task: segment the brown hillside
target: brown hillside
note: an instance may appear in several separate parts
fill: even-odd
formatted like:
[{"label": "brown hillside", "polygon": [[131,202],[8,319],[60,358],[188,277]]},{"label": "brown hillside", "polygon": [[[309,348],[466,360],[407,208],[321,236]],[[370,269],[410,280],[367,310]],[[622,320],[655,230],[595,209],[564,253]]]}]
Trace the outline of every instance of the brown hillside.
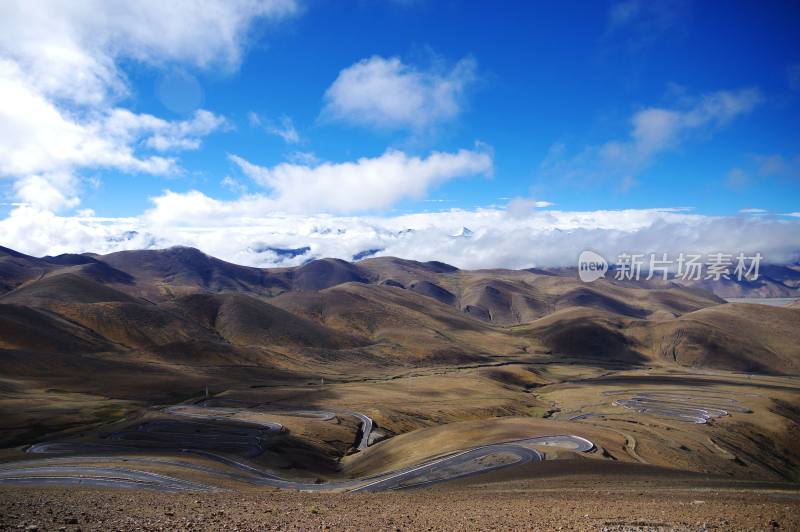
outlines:
[{"label": "brown hillside", "polygon": [[93,334],[89,331],[60,317],[45,311],[12,304],[0,304],[0,349],[60,354],[64,355],[77,352],[95,352],[108,350],[112,347],[103,339]]},{"label": "brown hillside", "polygon": [[56,302],[75,303],[122,302],[136,302],[134,298],[113,288],[72,273],[60,273],[51,275],[29,283],[0,297],[0,302],[33,305],[45,305]]},{"label": "brown hillside", "polygon": [[208,294],[196,294],[178,299],[166,305],[165,308],[216,332],[227,341],[235,345],[313,347],[333,349],[352,347],[365,343],[351,335],[329,329],[308,319],[296,316],[282,309],[250,296],[239,294],[212,295]]},{"label": "brown hillside", "polygon": [[712,368],[757,373],[777,373],[800,374],[800,313],[792,309],[740,303],[732,303],[713,307],[686,314],[674,320],[654,325],[644,337],[649,339],[653,353],[662,358],[683,366]]},{"label": "brown hillside", "polygon": [[289,283],[279,275],[273,275],[262,269],[236,265],[209,256],[194,248],[182,247],[174,247],[160,250],[124,251],[98,257],[103,262],[135,278],[136,285],[125,290],[131,293],[156,301],[168,300],[178,296],[202,291],[219,292],[225,291],[248,292],[271,295],[289,289]]}]

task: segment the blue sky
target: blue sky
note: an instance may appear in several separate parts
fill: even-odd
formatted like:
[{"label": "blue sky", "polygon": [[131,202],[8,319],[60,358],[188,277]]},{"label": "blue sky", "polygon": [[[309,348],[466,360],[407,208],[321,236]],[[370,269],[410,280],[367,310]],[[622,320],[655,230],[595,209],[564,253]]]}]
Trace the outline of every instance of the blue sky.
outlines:
[{"label": "blue sky", "polygon": [[[627,0],[610,2],[501,2],[237,0],[233,2],[178,2],[168,7],[87,1],[80,5],[9,3],[0,12],[0,140],[0,213],[9,239],[18,246],[44,250],[99,245],[92,237],[57,238],[42,247],[24,239],[44,214],[89,225],[105,218],[134,218],[145,224],[192,225],[191,217],[278,216],[398,217],[418,213],[494,210],[573,213],[684,208],[701,217],[800,218],[800,43],[797,36],[800,8],[794,2],[712,2]],[[38,228],[45,241],[54,230]]]},{"label": "blue sky", "polygon": [[[197,78],[203,92],[202,107],[229,118],[233,128],[204,138],[202,150],[181,156],[187,174],[171,178],[112,175],[82,203],[104,216],[133,215],[148,207],[148,198],[166,188],[177,191],[196,189],[224,198],[236,194],[219,184],[226,174],[244,181],[225,154],[236,153],[261,166],[278,165],[291,151],[313,152],[320,160],[341,161],[378,156],[390,146],[423,155],[432,150],[453,151],[482,140],[494,150],[494,172],[491,178],[475,176],[452,180],[430,191],[428,198],[447,202],[399,201],[393,208],[406,211],[446,207],[472,207],[503,203],[509,197],[534,195],[568,210],[691,206],[704,213],[723,214],[746,208],[761,208],[777,212],[796,212],[800,180],[758,175],[758,158],[778,155],[789,163],[800,151],[799,94],[790,77],[792,65],[800,64],[800,45],[797,41],[798,7],[791,2],[730,4],[726,9],[710,3],[673,2],[638,8],[628,21],[612,23],[613,2],[552,3],[517,2],[496,10],[478,2],[412,2],[405,4],[374,2],[317,2],[306,5],[301,15],[282,24],[257,28],[238,71],[225,75],[200,69],[182,69]],[[461,113],[434,130],[416,135],[406,129],[363,128],[321,118],[323,95],[342,69],[372,55],[401,58],[404,63],[424,70],[437,61],[449,66],[468,56],[476,62],[476,79],[466,88]],[[757,88],[762,101],[726,126],[705,128],[657,156],[635,175],[636,184],[625,190],[616,176],[568,180],[538,171],[552,145],[562,143],[573,152],[629,135],[631,115],[645,107],[677,108],[681,94],[695,98],[718,91]],[[134,110],[175,119],[186,118],[161,104],[157,88],[165,73],[156,69],[135,69],[130,78],[135,93],[127,103]],[[248,123],[248,113],[257,112],[264,122],[290,117],[302,140],[290,146],[282,139]],[[751,175],[745,184],[729,184],[728,174],[737,168]]]}]

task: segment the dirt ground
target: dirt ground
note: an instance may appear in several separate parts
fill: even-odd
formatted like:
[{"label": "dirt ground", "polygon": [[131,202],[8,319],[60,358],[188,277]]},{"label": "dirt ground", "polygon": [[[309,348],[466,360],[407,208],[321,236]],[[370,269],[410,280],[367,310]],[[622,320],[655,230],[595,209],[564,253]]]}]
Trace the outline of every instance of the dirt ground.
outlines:
[{"label": "dirt ground", "polygon": [[212,530],[317,529],[350,530],[429,530],[486,529],[507,530],[796,530],[800,529],[800,501],[796,494],[713,491],[649,491],[550,490],[517,493],[507,492],[421,492],[365,494],[317,494],[278,492],[163,495],[152,493],[49,488],[0,490],[0,530]]},{"label": "dirt ground", "polygon": [[611,470],[584,474],[543,463],[509,475],[495,474],[447,484],[439,488],[406,492],[370,493],[304,493],[266,489],[200,494],[168,494],[139,491],[48,488],[0,488],[0,530],[349,530],[597,530],[616,531],[709,530],[800,530],[800,489],[792,484],[739,482],[679,473],[672,479],[664,472],[643,471],[631,464],[613,475]]}]

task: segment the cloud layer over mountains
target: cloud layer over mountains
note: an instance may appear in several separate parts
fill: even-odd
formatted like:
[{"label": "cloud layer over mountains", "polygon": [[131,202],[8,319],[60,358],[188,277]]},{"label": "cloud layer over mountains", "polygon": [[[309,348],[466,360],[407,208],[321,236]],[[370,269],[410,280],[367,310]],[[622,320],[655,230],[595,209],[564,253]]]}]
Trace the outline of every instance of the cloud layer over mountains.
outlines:
[{"label": "cloud layer over mountains", "polygon": [[86,252],[104,253],[127,249],[163,248],[175,245],[194,246],[209,254],[235,263],[267,267],[295,265],[314,258],[335,257],[350,260],[376,255],[389,255],[418,260],[441,260],[468,269],[501,267],[572,266],[583,249],[594,249],[611,260],[621,253],[761,253],[767,261],[781,263],[797,261],[800,248],[800,224],[796,220],[748,215],[736,217],[709,217],[678,209],[655,209],[577,212],[494,208],[471,210],[459,210],[391,216],[351,216],[278,214],[264,215],[258,199],[223,202],[196,192],[184,194],[169,193],[156,199],[154,208],[135,218],[63,217],[21,206],[0,223],[3,245],[34,255]]}]

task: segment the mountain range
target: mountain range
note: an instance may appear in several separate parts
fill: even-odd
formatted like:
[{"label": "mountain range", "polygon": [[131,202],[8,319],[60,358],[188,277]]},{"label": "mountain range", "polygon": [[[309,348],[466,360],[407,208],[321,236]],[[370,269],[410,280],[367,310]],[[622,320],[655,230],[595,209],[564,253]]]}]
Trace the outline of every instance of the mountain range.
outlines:
[{"label": "mountain range", "polygon": [[[491,270],[467,271],[439,262],[420,262],[390,257],[369,258],[353,263],[335,259],[317,260],[294,268],[264,269],[237,265],[211,257],[193,248],[175,247],[162,250],[123,251],[106,255],[70,254],[37,258],[0,247],[0,346],[3,350],[3,375],[11,374],[9,364],[34,376],[43,359],[54,356],[67,372],[74,368],[75,356],[101,356],[108,365],[154,361],[168,365],[189,360],[194,364],[251,364],[277,371],[307,371],[319,364],[351,363],[417,365],[456,360],[483,361],[498,353],[530,352],[553,357],[574,357],[608,365],[658,363],[777,373],[796,372],[800,367],[797,357],[797,309],[728,302],[702,287],[681,286],[671,281],[619,282],[605,278],[589,284],[579,281],[573,270]],[[782,296],[797,282],[795,267],[771,268],[760,286],[736,285],[738,292],[760,295],[780,284]]]}]

